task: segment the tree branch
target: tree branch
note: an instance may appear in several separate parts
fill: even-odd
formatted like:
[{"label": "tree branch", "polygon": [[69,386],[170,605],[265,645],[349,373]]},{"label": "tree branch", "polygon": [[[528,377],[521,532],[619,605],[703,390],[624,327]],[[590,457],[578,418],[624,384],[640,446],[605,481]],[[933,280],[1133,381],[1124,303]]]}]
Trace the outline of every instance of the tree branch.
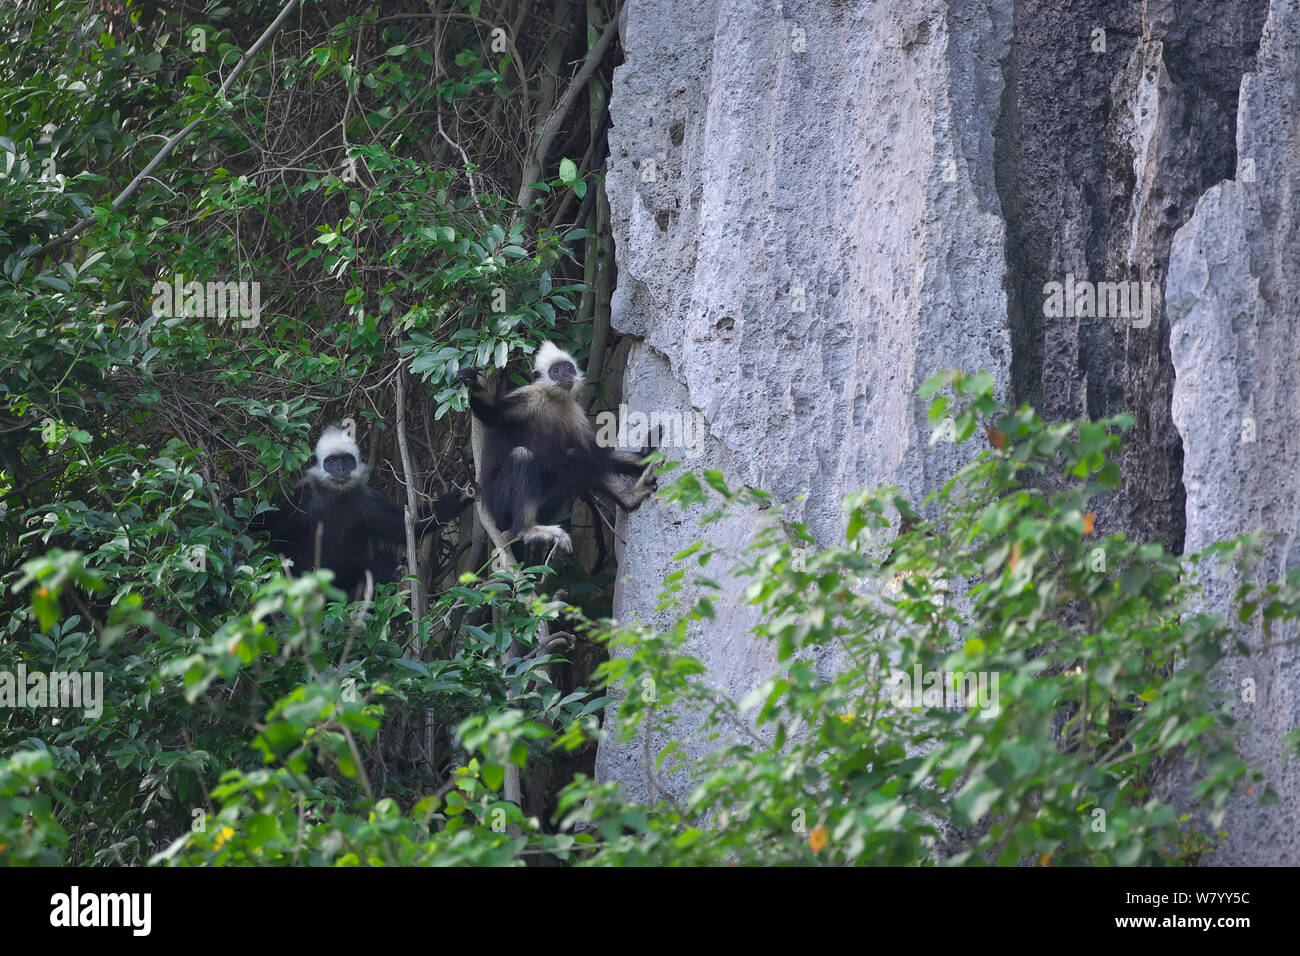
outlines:
[{"label": "tree branch", "polygon": [[410,583],[412,622],[412,636],[417,637],[420,622],[425,615],[425,606],[422,583],[417,560],[414,521],[419,512],[415,489],[414,471],[411,462],[406,431],[405,410],[406,401],[405,370],[403,365],[399,370],[395,383],[395,390],[398,446],[403,469],[403,480],[406,494],[405,525],[408,572],[415,578]]},{"label": "tree branch", "polygon": [[536,149],[530,154],[523,171],[517,205],[525,210],[532,201],[536,192],[534,184],[542,176],[545,160],[556,135],[589,79],[600,64],[618,32],[618,22],[621,9],[621,3],[589,54],[582,67],[573,79],[562,98],[541,128]]}]

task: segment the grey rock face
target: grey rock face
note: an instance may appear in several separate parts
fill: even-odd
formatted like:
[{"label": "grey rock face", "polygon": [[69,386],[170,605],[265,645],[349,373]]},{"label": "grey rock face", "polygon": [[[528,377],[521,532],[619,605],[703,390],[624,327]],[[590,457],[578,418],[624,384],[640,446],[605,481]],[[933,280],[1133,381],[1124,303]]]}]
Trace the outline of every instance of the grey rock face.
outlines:
[{"label": "grey rock face", "polygon": [[[1173,393],[1173,415],[1185,449],[1184,480],[1187,491],[1187,542],[1189,550],[1252,530],[1278,533],[1261,577],[1266,582],[1300,565],[1300,444],[1295,423],[1300,419],[1300,336],[1296,336],[1300,306],[1300,220],[1300,4],[1275,1],[1263,33],[1256,70],[1245,77],[1241,85],[1235,179],[1212,187],[1198,202],[1191,220],[1175,235],[1167,285],[1172,355],[1178,378]],[[1237,700],[1234,714],[1252,725],[1242,743],[1247,759],[1263,769],[1281,799],[1277,806],[1260,807],[1257,794],[1236,799],[1225,822],[1230,846],[1215,862],[1261,865],[1300,864],[1300,767],[1283,759],[1282,735],[1300,724],[1300,650],[1285,642],[1296,634],[1274,630],[1271,644],[1260,630],[1240,634],[1253,650],[1249,659],[1233,658],[1224,667],[1224,684]],[[1226,581],[1211,591],[1210,602],[1226,609],[1234,585]]]},{"label": "grey rock face", "polygon": [[[1214,0],[905,0],[901,3],[628,0],[623,33],[625,61],[615,74],[608,188],[618,249],[613,325],[640,340],[630,353],[624,392],[633,409],[702,413],[709,433],[692,467],[714,467],[785,502],[806,495],[797,512],[823,543],[842,534],[839,500],[856,487],[895,484],[918,501],[958,465],[952,446],[926,447],[931,429],[915,391],[927,376],[948,366],[992,371],[1010,399],[1031,402],[1050,418],[1133,413],[1122,492],[1098,513],[1098,533],[1158,540],[1175,550],[1260,527],[1284,531],[1278,564],[1294,560],[1297,440],[1286,426],[1297,413],[1295,340],[1297,183],[1296,0]],[[1279,737],[1297,722],[1294,651],[1276,649],[1249,664],[1260,688],[1248,750],[1288,792],[1280,808],[1234,811],[1245,835],[1222,860],[1297,862],[1294,837],[1300,781],[1281,774]],[[650,504],[626,520],[616,615],[650,620],[672,555],[702,535],[690,514]],[[738,582],[716,624],[693,638],[715,686],[741,696],[766,672],[765,650],[754,645]],[[1097,318],[1044,315],[1044,285],[1067,277],[1096,282],[1137,282],[1150,293],[1147,315]],[[603,745],[596,770],[647,796],[644,746]],[[713,540],[742,544],[750,523],[743,519],[709,531]],[[1254,445],[1237,445],[1249,399],[1260,436]],[[1254,158],[1255,184],[1242,183],[1239,158]]]},{"label": "grey rock face", "polygon": [[[933,372],[952,367],[991,371],[1005,381],[1010,359],[1003,286],[1005,241],[993,176],[993,124],[1001,91],[997,60],[1005,54],[1009,4],[920,2],[898,5],[806,2],[779,6],[747,0],[684,4],[663,0],[636,0],[628,5],[624,63],[615,74],[608,182],[620,270],[612,317],[618,330],[644,339],[628,364],[625,394],[633,409],[701,412],[710,438],[693,467],[719,467],[733,480],[764,489],[783,502],[805,495],[800,514],[820,541],[842,536],[841,497],[864,485],[897,484],[917,499],[953,468],[953,447],[927,448],[931,428],[916,390]],[[614,610],[621,619],[647,618],[673,555],[702,535],[693,518],[668,507],[646,506],[628,520]],[[715,685],[742,695],[767,673],[765,650],[754,644],[737,586],[734,606],[720,609],[718,624],[695,639]],[[640,743],[602,746],[596,769],[645,796],[644,753]],[[709,533],[714,541],[745,542],[750,524],[741,518]]]}]

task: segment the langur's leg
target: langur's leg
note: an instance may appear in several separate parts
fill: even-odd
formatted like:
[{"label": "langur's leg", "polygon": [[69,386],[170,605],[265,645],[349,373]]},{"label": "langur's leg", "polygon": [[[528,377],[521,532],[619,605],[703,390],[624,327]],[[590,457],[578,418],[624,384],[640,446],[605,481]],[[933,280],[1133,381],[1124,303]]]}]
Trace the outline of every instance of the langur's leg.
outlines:
[{"label": "langur's leg", "polygon": [[539,508],[544,495],[541,469],[532,452],[525,447],[519,446],[511,450],[508,462],[503,469],[498,483],[505,498],[511,502],[511,536],[528,545],[557,546],[566,551],[572,550],[570,535],[557,525],[542,525],[537,523]]},{"label": "langur's leg", "polygon": [[618,472],[612,471],[606,474],[601,481],[600,488],[610,495],[627,511],[634,511],[657,490],[657,482],[651,468],[645,468],[636,483],[629,489],[626,480]]}]

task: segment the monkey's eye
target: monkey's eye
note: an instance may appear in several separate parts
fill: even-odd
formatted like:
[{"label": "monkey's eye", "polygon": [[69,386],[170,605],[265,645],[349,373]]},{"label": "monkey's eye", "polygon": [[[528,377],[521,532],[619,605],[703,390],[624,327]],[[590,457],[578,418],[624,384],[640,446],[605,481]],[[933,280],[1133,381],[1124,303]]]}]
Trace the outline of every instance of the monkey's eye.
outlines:
[{"label": "monkey's eye", "polygon": [[542,373],[539,371],[534,371],[532,378],[534,382],[538,380],[542,377]]}]

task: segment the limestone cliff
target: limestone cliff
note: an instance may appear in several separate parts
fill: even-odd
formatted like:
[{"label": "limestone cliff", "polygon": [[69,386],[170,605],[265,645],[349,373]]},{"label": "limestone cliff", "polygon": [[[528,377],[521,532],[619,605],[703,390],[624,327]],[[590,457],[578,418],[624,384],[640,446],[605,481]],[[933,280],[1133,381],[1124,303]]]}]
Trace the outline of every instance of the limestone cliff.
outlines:
[{"label": "limestone cliff", "polygon": [[[929,448],[930,427],[916,389],[933,371],[954,366],[992,371],[1009,399],[1029,401],[1050,417],[1134,413],[1123,491],[1098,518],[1100,531],[1160,540],[1173,549],[1264,526],[1287,535],[1278,561],[1288,561],[1296,535],[1297,392],[1296,291],[1300,163],[1296,47],[1300,10],[1289,0],[1066,0],[1051,4],[1005,0],[793,0],[628,0],[623,25],[624,61],[615,74],[607,184],[618,251],[613,325],[637,340],[626,371],[625,398],[633,408],[703,414],[709,436],[693,465],[715,467],[786,502],[804,494],[803,519],[823,542],[840,535],[839,499],[857,487],[896,483],[917,500],[954,469],[952,446]],[[692,517],[670,508],[645,508],[627,520],[615,611],[620,617],[649,619],[671,556],[698,536]],[[1245,752],[1280,775],[1280,733],[1297,724],[1294,647],[1252,660],[1262,688]],[[1222,860],[1300,863],[1295,837],[1300,779],[1279,776],[1280,807],[1234,809],[1245,832]],[[747,637],[749,618],[727,613],[694,646],[718,686],[742,694],[764,673],[763,650]],[[1044,285],[1068,277],[1144,289],[1146,310],[1108,318],[1044,316]],[[606,744],[597,771],[644,794],[641,747]],[[712,537],[742,543],[749,525],[740,519]],[[1257,442],[1239,444],[1245,408],[1257,424]]]}]

